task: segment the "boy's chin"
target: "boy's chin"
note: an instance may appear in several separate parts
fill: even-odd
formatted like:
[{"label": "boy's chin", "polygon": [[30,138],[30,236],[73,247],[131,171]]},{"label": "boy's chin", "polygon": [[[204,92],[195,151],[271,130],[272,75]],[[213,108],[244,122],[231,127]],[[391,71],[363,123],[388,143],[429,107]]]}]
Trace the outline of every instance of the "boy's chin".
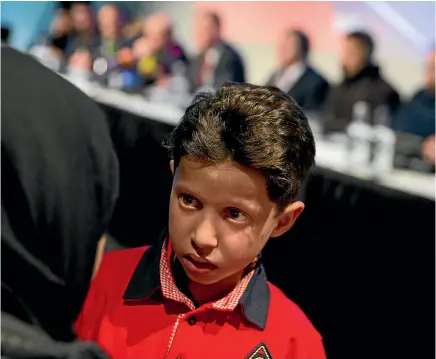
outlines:
[{"label": "boy's chin", "polygon": [[237,273],[230,275],[224,275],[217,270],[204,274],[191,273],[184,268],[185,273],[187,277],[191,284],[195,284],[205,286],[212,286],[216,285],[220,287],[232,287],[239,282],[241,276]]},{"label": "boy's chin", "polygon": [[191,273],[185,269],[184,270],[186,275],[191,282],[201,285],[212,285],[217,283],[221,281],[223,279],[211,273],[205,274],[195,274]]},{"label": "boy's chin", "polygon": [[190,282],[201,285],[213,285],[219,283],[221,278],[214,278],[213,276],[203,275],[194,275],[190,274],[185,271],[186,275],[188,278]]}]

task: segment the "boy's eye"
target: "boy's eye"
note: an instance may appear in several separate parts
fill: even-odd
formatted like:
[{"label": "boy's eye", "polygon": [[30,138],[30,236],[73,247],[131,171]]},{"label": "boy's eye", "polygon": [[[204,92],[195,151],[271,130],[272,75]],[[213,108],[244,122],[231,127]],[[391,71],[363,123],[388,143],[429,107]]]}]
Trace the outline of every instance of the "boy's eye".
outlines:
[{"label": "boy's eye", "polygon": [[186,194],[182,194],[179,198],[180,201],[183,206],[191,208],[197,208],[199,205],[199,201],[194,197],[190,195]]},{"label": "boy's eye", "polygon": [[247,220],[247,216],[242,212],[239,210],[235,208],[229,208],[227,211],[227,217],[236,222],[243,222]]}]

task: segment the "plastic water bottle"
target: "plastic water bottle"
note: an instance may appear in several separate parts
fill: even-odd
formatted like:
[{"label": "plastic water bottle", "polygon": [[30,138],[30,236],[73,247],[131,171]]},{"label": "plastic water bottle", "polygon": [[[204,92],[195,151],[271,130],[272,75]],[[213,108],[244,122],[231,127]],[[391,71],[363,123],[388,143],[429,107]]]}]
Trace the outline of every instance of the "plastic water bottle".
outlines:
[{"label": "plastic water bottle", "polygon": [[394,132],[390,127],[390,114],[387,106],[383,105],[376,108],[374,112],[374,117],[373,138],[375,145],[374,157],[371,166],[372,174],[376,179],[390,172],[393,168],[395,153],[396,137]]},{"label": "plastic water bottle", "polygon": [[190,98],[189,95],[190,89],[189,82],[186,76],[186,67],[184,63],[180,62],[175,62],[172,67],[172,75],[170,79],[169,90],[171,94],[173,104],[179,107],[183,108],[187,106]]},{"label": "plastic water bottle", "polygon": [[347,150],[346,155],[347,167],[351,172],[366,173],[369,167],[371,155],[372,128],[369,121],[370,119],[370,105],[366,102],[360,101],[355,103],[353,107],[352,120],[347,129]]}]

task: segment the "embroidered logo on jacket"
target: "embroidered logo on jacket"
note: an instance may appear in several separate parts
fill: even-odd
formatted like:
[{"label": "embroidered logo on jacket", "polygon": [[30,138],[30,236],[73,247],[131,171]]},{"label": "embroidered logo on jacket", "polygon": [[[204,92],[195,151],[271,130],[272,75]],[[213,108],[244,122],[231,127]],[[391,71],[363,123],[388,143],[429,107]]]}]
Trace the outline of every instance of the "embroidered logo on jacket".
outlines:
[{"label": "embroidered logo on jacket", "polygon": [[267,348],[266,344],[262,343],[260,343],[248,356],[246,359],[272,359],[272,357],[268,349]]}]

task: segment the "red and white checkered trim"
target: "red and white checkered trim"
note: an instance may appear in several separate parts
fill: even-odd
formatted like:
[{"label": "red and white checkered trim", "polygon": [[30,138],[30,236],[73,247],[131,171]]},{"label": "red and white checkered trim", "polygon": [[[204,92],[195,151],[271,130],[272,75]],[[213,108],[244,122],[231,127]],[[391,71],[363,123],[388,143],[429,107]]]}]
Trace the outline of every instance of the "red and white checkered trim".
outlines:
[{"label": "red and white checkered trim", "polygon": [[[195,310],[195,306],[193,302],[180,291],[177,287],[171,270],[170,261],[171,256],[168,252],[168,239],[166,239],[164,244],[162,247],[160,262],[160,278],[162,293],[165,298],[184,304],[191,310]],[[245,291],[254,273],[254,269],[247,273],[244,277],[238,284],[233,291],[223,298],[213,303],[212,307],[217,310],[228,311],[233,311],[237,306],[241,297]]]}]

